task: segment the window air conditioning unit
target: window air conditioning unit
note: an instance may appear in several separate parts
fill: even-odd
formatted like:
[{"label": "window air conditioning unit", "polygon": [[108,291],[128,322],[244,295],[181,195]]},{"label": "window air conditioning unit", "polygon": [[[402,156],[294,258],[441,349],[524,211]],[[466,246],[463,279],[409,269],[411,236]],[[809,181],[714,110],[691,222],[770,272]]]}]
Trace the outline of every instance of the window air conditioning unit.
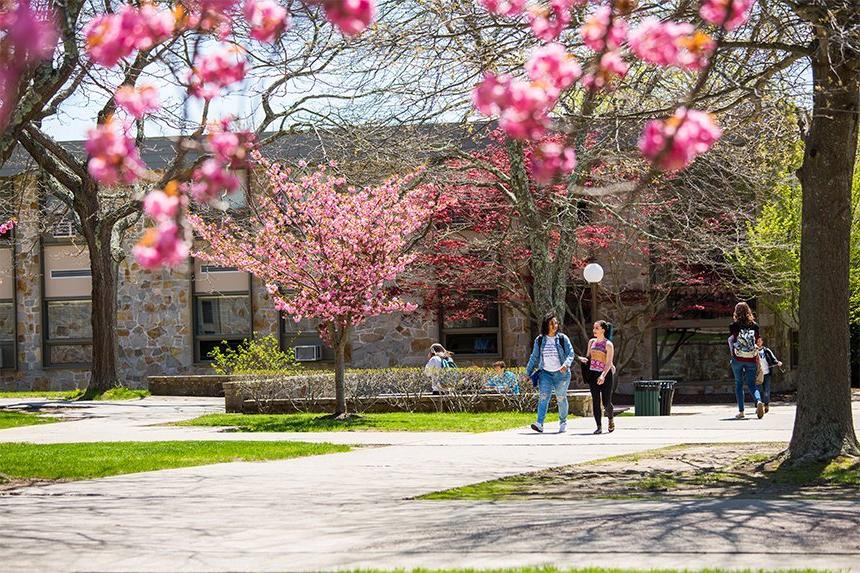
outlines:
[{"label": "window air conditioning unit", "polygon": [[319,361],[321,358],[321,350],[320,346],[312,345],[294,346],[295,357],[296,361],[301,362]]}]

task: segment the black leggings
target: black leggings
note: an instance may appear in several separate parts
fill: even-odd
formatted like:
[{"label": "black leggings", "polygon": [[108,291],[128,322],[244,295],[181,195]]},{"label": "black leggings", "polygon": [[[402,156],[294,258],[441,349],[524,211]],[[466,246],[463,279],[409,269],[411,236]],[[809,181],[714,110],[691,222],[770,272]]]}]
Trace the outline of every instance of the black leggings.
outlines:
[{"label": "black leggings", "polygon": [[598,428],[602,427],[602,419],[601,400],[608,419],[612,420],[614,416],[614,408],[611,401],[613,390],[613,375],[611,371],[607,373],[603,384],[597,384],[597,382],[600,372],[589,371],[588,382],[591,393],[594,417]]}]

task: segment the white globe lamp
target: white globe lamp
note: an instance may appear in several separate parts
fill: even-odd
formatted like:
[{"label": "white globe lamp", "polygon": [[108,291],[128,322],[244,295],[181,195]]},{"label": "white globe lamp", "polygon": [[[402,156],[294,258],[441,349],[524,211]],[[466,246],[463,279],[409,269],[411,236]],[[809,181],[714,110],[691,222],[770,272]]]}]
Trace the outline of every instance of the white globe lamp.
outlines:
[{"label": "white globe lamp", "polygon": [[594,284],[600,283],[604,276],[604,271],[601,265],[594,263],[590,263],[586,265],[583,271],[583,276],[585,280],[589,283]]}]

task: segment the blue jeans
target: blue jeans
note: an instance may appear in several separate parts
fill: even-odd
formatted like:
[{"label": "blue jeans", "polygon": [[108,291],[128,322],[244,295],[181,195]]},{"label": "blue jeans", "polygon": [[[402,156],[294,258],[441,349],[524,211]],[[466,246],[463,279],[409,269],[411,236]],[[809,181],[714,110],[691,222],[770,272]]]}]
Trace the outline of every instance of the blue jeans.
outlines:
[{"label": "blue jeans", "polygon": [[568,414],[568,404],[567,393],[571,378],[570,371],[563,373],[559,371],[555,372],[548,372],[541,369],[539,380],[539,399],[537,413],[537,424],[542,426],[546,416],[550,400],[553,392],[555,393],[559,411],[559,422],[565,422]]},{"label": "blue jeans", "polygon": [[762,400],[765,404],[769,404],[770,400],[771,387],[772,373],[768,373],[763,376],[762,393]]},{"label": "blue jeans", "polygon": [[731,365],[736,384],[736,397],[739,411],[744,412],[744,381],[746,381],[747,388],[754,399],[755,404],[762,400],[760,393],[755,383],[757,364],[754,362],[742,362],[732,359]]}]

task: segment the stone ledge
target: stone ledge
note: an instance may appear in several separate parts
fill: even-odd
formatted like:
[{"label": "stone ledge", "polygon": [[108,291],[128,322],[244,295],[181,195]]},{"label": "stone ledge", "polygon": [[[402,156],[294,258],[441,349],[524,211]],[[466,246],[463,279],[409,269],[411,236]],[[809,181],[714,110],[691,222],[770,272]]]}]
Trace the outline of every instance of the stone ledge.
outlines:
[{"label": "stone ledge", "polygon": [[224,383],[233,382],[241,382],[245,380],[266,378],[259,375],[188,375],[166,376],[148,376],[148,389],[152,395],[161,396],[186,396],[209,397],[225,397]]}]

